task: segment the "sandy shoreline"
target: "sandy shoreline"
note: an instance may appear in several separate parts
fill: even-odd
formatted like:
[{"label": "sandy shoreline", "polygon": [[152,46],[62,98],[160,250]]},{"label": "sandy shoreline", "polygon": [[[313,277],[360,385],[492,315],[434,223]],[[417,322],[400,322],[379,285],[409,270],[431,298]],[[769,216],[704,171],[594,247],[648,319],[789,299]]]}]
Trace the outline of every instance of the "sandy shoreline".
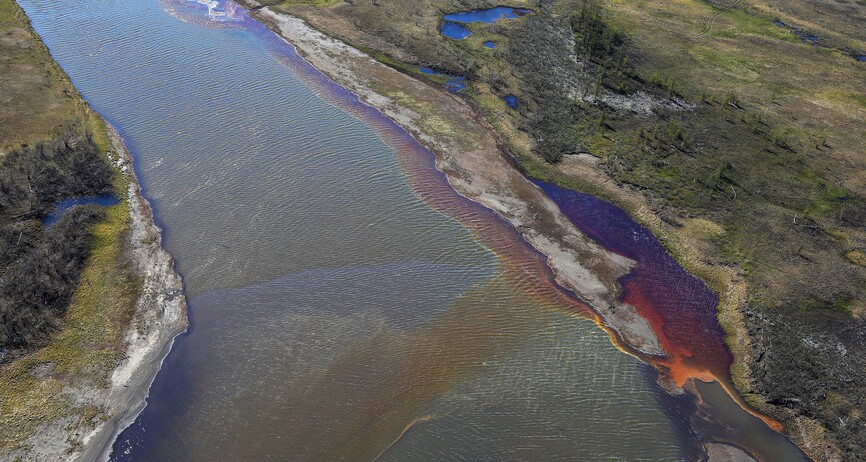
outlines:
[{"label": "sandy shoreline", "polygon": [[68,459],[89,460],[107,460],[114,442],[118,435],[132,423],[145,406],[150,387],[165,358],[171,349],[175,338],[187,329],[186,301],[180,276],[175,271],[172,257],[162,248],[161,231],[154,223],[152,209],[148,201],[141,195],[141,188],[133,168],[132,159],[121,138],[113,128],[109,127],[109,133],[115,154],[109,154],[111,160],[121,172],[129,177],[128,204],[131,219],[130,248],[136,272],[141,276],[143,283],[141,296],[137,302],[134,316],[125,337],[127,347],[125,359],[111,373],[109,389],[102,390],[101,399],[109,417],[81,440],[81,452],[71,455]]},{"label": "sandy shoreline", "polygon": [[[358,95],[363,102],[377,109],[435,153],[437,168],[445,173],[448,180],[458,193],[494,211],[512,224],[531,245],[545,255],[559,282],[593,306],[606,323],[632,348],[648,355],[661,356],[666,355],[648,322],[637,314],[633,307],[619,301],[620,291],[616,280],[629,272],[633,262],[624,257],[608,252],[577,230],[546,195],[515,169],[509,156],[501,149],[492,129],[477,119],[469,105],[450,94],[417,88],[419,82],[380,63],[365,54],[315,30],[299,19],[276,14],[263,7],[253,15],[292,44],[307,61],[338,84]],[[186,304],[180,277],[174,272],[172,258],[161,246],[160,229],[154,224],[150,204],[142,197],[130,155],[116,131],[111,129],[111,140],[118,155],[111,160],[130,178],[129,195],[134,259],[145,280],[143,294],[137,305],[132,329],[127,335],[127,359],[113,371],[105,401],[110,410],[108,419],[82,440],[83,450],[70,458],[84,460],[107,459],[115,439],[143,410],[150,386],[171,348],[174,338],[186,329]],[[403,105],[377,87],[376,77],[445,99],[444,113],[455,112],[466,125],[450,134],[459,138],[463,129],[475,131],[473,149],[466,150],[460,143],[424,129],[423,114]]]},{"label": "sandy shoreline", "polygon": [[[427,84],[383,64],[359,50],[310,26],[302,19],[262,7],[253,0],[239,0],[251,10],[250,14],[294,47],[300,56],[338,85],[357,95],[362,102],[376,109],[411,135],[435,155],[437,169],[443,172],[452,188],[459,194],[492,210],[509,222],[532,247],[547,257],[547,263],[559,283],[590,305],[627,348],[651,357],[663,358],[668,356],[648,321],[639,315],[634,307],[621,301],[620,278],[629,272],[634,262],[601,248],[590,238],[575,228],[552,201],[517,169],[514,160],[505,149],[495,129],[480,117],[471,106],[458,97]],[[757,460],[742,448],[722,442],[707,442],[704,448],[710,461],[736,460],[751,461]],[[662,370],[658,383],[673,394],[685,391]]]},{"label": "sandy shoreline", "polygon": [[[618,280],[630,271],[633,262],[627,258],[608,252],[575,228],[550,199],[515,168],[509,154],[503,150],[492,128],[476,116],[473,109],[458,97],[435,89],[379,62],[344,43],[315,30],[299,18],[274,12],[265,6],[250,13],[285,39],[315,68],[396,123],[434,153],[437,169],[445,173],[450,184],[459,194],[492,210],[505,219],[535,248],[545,255],[559,283],[572,291],[592,307],[627,346],[646,355],[661,357],[666,355],[649,323],[636,312],[635,308],[619,300],[621,292]],[[247,6],[256,8],[255,2],[247,2]]]}]

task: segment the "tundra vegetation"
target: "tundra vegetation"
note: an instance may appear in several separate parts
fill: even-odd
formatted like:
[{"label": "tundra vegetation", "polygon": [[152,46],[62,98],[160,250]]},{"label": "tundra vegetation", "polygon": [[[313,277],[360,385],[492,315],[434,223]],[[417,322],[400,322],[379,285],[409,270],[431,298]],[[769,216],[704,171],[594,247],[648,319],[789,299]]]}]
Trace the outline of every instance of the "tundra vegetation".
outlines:
[{"label": "tundra vegetation", "polygon": [[63,139],[10,152],[2,160],[0,167],[0,262],[3,280],[0,286],[0,348],[13,351],[25,351],[44,344],[58,328],[76,287],[91,245],[90,227],[104,217],[97,207],[75,207],[47,229],[41,223],[59,199],[105,193],[111,186],[112,173],[91,138],[80,140]]},{"label": "tundra vegetation", "polygon": [[[61,422],[85,435],[102,416],[102,410],[68,390],[71,384],[78,390],[104,386],[124,347],[122,335],[131,318],[140,286],[132,269],[128,244],[129,212],[126,201],[127,181],[107,160],[109,145],[104,122],[87,106],[31,27],[25,14],[13,0],[0,0],[0,459],[14,459],[28,453],[34,435],[41,432],[43,444],[68,433],[44,425]],[[94,206],[72,208],[50,227],[42,222],[59,200],[108,192],[122,200],[116,205],[100,209]],[[58,440],[60,447],[68,442]]]},{"label": "tundra vegetation", "polygon": [[[356,0],[334,1],[264,0],[263,5],[304,18],[313,26],[366,51],[384,63],[438,86],[442,82],[418,71],[419,65],[468,78],[463,96],[489,121],[526,174],[615,201],[657,234],[674,256],[720,294],[720,317],[736,359],[732,374],[738,389],[753,407],[783,422],[790,436],[817,459],[857,460],[866,450],[866,293],[866,123],[866,63],[856,58],[866,54],[866,2],[835,1],[685,0],[680,1],[516,0],[507,2],[480,0]],[[451,40],[438,33],[443,14],[502,5],[534,9],[533,13],[516,20],[467,24],[473,35],[463,40]],[[520,103],[515,111],[501,99],[514,94]],[[482,45],[488,39],[498,44],[494,50]]]}]

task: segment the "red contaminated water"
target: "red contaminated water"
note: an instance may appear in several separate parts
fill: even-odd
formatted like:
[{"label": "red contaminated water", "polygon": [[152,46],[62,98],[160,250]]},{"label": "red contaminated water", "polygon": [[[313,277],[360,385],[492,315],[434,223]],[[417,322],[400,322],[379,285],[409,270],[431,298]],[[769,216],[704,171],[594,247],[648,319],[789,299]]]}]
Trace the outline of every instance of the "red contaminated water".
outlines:
[{"label": "red contaminated water", "polygon": [[725,343],[725,334],[717,318],[718,296],[702,281],[684,270],[670,255],[649,230],[632,220],[625,211],[610,203],[588,194],[572,191],[534,179],[535,184],[542,188],[576,227],[610,251],[628,258],[636,262],[631,272],[619,280],[623,290],[622,300],[636,308],[637,312],[649,322],[668,356],[663,359],[631,352],[657,367],[678,386],[683,387],[690,378],[708,382],[716,380],[738,404],[777,431],[782,430],[779,423],[748,408],[733,386],[730,373],[733,357]]},{"label": "red contaminated water", "polygon": [[643,356],[622,343],[591,308],[558,285],[544,255],[533,248],[504,220],[494,212],[458,194],[450,185],[445,174],[435,168],[435,155],[400,126],[360,100],[358,96],[335,83],[300,57],[289,44],[260,24],[246,17],[243,26],[253,33],[260,34],[270,44],[272,53],[306,82],[317,95],[373,127],[386,144],[391,146],[411,188],[428,206],[453,219],[471,232],[479,242],[497,255],[519,290],[552,301],[565,310],[592,318],[609,333],[618,347],[655,366],[681,387],[691,378],[708,382],[716,380],[738,404],[776,430],[782,429],[779,424],[749,409],[731,384],[730,369],[733,358],[724,341],[725,335],[717,319],[717,297],[702,281],[685,271],[667,252],[650,231],[635,222],[621,209],[596,197],[568,190],[538,181],[533,181],[544,190],[576,227],[610,251],[634,260],[636,264],[631,273],[621,279],[624,301],[630,304],[649,321],[667,354],[665,358]]},{"label": "red contaminated water", "polygon": [[608,250],[636,261],[636,266],[620,282],[624,292],[622,298],[651,323],[669,357],[661,360],[653,360],[669,369],[672,378],[680,385],[689,377],[707,375],[722,379],[729,379],[729,369],[733,358],[724,342],[724,333],[717,319],[717,296],[699,279],[685,271],[667,252],[658,240],[645,228],[636,223],[622,209],[591,195],[567,190],[554,185],[536,181],[576,227],[590,236]]}]

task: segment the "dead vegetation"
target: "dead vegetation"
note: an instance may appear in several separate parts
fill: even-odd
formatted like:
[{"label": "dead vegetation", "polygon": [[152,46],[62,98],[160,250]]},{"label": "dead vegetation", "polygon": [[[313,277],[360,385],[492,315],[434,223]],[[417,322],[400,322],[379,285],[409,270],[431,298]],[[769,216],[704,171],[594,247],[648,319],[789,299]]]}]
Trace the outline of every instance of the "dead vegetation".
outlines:
[{"label": "dead vegetation", "polygon": [[0,364],[12,360],[14,352],[25,352],[44,345],[62,324],[62,319],[70,302],[91,247],[90,227],[104,217],[96,207],[74,208],[58,222],[47,228],[41,224],[58,200],[101,194],[111,190],[112,171],[91,138],[77,139],[70,136],[59,140],[13,151],[0,160],[0,272],[0,350],[5,352]]}]

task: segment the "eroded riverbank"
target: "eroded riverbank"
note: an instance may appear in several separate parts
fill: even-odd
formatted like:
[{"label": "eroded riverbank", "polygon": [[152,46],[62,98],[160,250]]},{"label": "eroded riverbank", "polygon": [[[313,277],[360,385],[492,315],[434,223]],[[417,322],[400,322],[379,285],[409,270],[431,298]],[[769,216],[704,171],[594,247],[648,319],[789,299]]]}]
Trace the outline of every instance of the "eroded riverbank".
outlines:
[{"label": "eroded riverbank", "polygon": [[[11,460],[95,460],[107,458],[112,442],[143,408],[149,388],[172,344],[174,338],[186,329],[186,303],[181,280],[174,270],[172,257],[162,248],[161,231],[155,224],[150,204],[142,195],[131,157],[116,131],[107,125],[108,138],[112,148],[107,155],[127,185],[127,195],[116,207],[127,209],[128,228],[117,236],[121,242],[111,243],[125,253],[123,271],[135,279],[122,281],[106,279],[112,283],[130,285],[134,287],[112,287],[107,290],[132,291],[137,297],[118,299],[115,303],[131,303],[129,318],[121,314],[119,324],[108,326],[109,332],[118,332],[120,338],[103,347],[99,353],[119,357],[113,366],[103,369],[102,363],[82,364],[87,373],[56,375],[57,362],[40,360],[40,353],[23,358],[8,366],[11,370],[27,364],[35,376],[44,381],[43,387],[54,389],[52,397],[44,397],[41,404],[46,409],[5,409],[14,413],[12,418],[25,419],[19,414],[42,413],[43,417],[30,436],[13,447],[4,448]],[[91,337],[80,340],[83,345],[70,344],[61,331],[59,343],[65,348],[88,348],[87,343],[96,341],[106,334],[91,332]],[[81,283],[88,290],[104,290],[97,274],[84,273]],[[71,329],[99,329],[103,326],[78,326],[81,313],[72,311]],[[97,316],[118,316],[113,306],[99,305],[103,312]],[[68,408],[59,412],[53,410],[57,399],[68,402]],[[91,256],[98,260],[94,265],[105,265],[104,256]],[[81,360],[68,353],[61,360]],[[112,217],[107,226],[116,226]],[[94,373],[101,379],[91,380]]]},{"label": "eroded riverbank", "polygon": [[117,131],[109,127],[110,140],[115,152],[110,158],[121,172],[129,178],[127,201],[130,215],[129,247],[135,269],[141,281],[141,294],[136,303],[132,320],[124,336],[126,346],[124,359],[111,371],[109,386],[100,400],[107,418],[81,441],[80,460],[107,459],[111,447],[118,434],[126,428],[144,408],[149,389],[176,337],[187,329],[186,299],[181,278],[175,270],[173,258],[162,246],[162,230],[156,225],[150,203],[142,194],[142,190],[134,169],[132,157]]},{"label": "eroded riverbank", "polygon": [[[748,404],[785,424],[787,434],[819,459],[844,459],[864,443],[862,403],[859,394],[864,376],[847,372],[864,369],[864,330],[847,330],[863,321],[864,281],[862,262],[847,253],[863,248],[864,203],[856,153],[863,145],[849,128],[859,123],[857,102],[828,96],[827,88],[845,88],[849,94],[865,93],[854,76],[862,69],[846,53],[822,53],[773,23],[779,19],[821,36],[856,41],[863,37],[843,10],[829,9],[821,25],[808,22],[810,14],[800,0],[786,1],[770,9],[744,3],[721,13],[712,4],[701,1],[655,3],[648,9],[629,4],[576,0],[491,2],[426,0],[422,1],[276,2],[260,1],[276,11],[298,16],[313,26],[420,80],[431,80],[417,72],[419,65],[466,78],[464,95],[497,130],[529,176],[611,200],[652,231],[685,269],[705,280],[720,297],[719,316],[736,359],[731,375]],[[444,16],[500,5],[535,9],[537,13],[493,24],[470,24],[472,35],[459,41],[440,34]],[[509,93],[519,97],[519,110],[508,110],[500,99]],[[788,90],[790,97],[780,101],[769,80]],[[774,69],[755,81],[752,69]],[[483,39],[498,43],[495,52],[484,48]],[[639,101],[672,103],[652,108]],[[599,94],[620,100],[598,103]],[[743,64],[732,71],[723,61]]]},{"label": "eroded riverbank", "polygon": [[273,26],[315,66],[342,86],[359,95],[362,101],[379,110],[418,139],[436,154],[437,168],[446,174],[451,185],[462,195],[495,211],[520,231],[524,238],[545,255],[561,283],[595,308],[605,321],[629,347],[648,355],[661,356],[666,355],[648,322],[636,313],[633,307],[618,300],[621,293],[617,281],[629,272],[633,261],[604,250],[588,237],[575,229],[552,201],[516,169],[506,153],[502,151],[493,131],[476,116],[470,107],[454,96],[436,91],[348,46],[309,27],[300,19],[274,13],[265,7],[255,11],[262,21]]}]

